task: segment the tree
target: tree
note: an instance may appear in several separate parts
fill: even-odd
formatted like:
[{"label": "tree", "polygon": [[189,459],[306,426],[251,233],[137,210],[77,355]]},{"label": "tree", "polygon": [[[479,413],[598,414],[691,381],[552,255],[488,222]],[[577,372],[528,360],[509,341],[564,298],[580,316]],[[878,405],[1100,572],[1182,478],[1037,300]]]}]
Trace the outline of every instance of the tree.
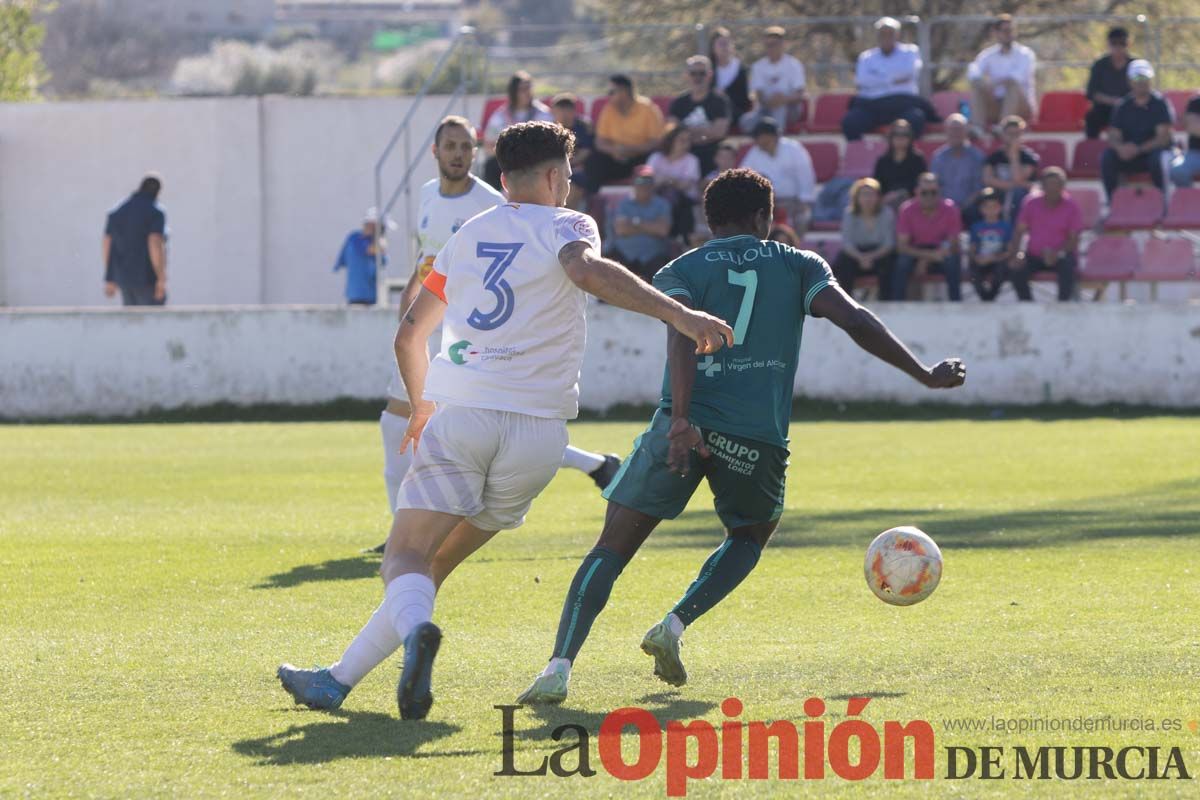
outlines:
[{"label": "tree", "polygon": [[0,101],[16,102],[33,100],[39,98],[39,88],[48,76],[39,51],[45,34],[44,27],[36,19],[36,14],[48,8],[41,0],[0,0]]}]

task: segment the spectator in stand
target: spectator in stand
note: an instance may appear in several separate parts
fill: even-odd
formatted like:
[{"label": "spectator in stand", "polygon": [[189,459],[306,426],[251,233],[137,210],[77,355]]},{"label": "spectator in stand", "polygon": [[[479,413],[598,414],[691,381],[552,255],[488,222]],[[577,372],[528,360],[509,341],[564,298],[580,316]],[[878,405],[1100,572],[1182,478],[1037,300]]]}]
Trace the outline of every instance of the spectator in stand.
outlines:
[{"label": "spectator in stand", "polygon": [[560,93],[554,97],[551,103],[551,109],[555,122],[574,133],[576,145],[571,161],[572,170],[571,189],[567,203],[568,207],[577,208],[581,206],[586,194],[582,187],[586,184],[585,177],[585,165],[594,145],[594,130],[590,122],[578,112],[577,96],[570,93]]},{"label": "spectator in stand", "polygon": [[948,116],[945,121],[946,143],[937,149],[931,157],[930,171],[938,177],[943,195],[954,202],[962,212],[964,225],[969,226],[975,215],[976,202],[983,185],[983,173],[986,157],[980,149],[971,144],[968,138],[968,122],[962,114],[955,113]]},{"label": "spectator in stand", "polygon": [[[1075,292],[1076,252],[1080,234],[1084,227],[1082,213],[1079,206],[1066,191],[1066,173],[1059,167],[1049,167],[1043,173],[1041,179],[1042,191],[1029,196],[1022,206],[1017,222],[1013,243],[1018,248],[1009,275],[1020,300],[1027,301],[1033,300],[1028,280],[1034,273],[1048,271],[1057,274],[1059,302],[1071,300]],[[1029,238],[1021,250],[1026,234]]]},{"label": "spectator in stand", "polygon": [[844,214],[841,225],[842,248],[832,266],[837,282],[848,292],[852,292],[857,278],[861,275],[874,275],[878,277],[880,300],[891,300],[892,271],[895,263],[896,219],[892,209],[883,204],[879,183],[872,178],[862,178],[854,183],[850,191],[851,202]]},{"label": "spectator in stand", "polygon": [[961,259],[959,238],[962,228],[960,211],[951,200],[942,197],[937,177],[930,172],[919,177],[916,197],[904,203],[900,208],[897,219],[897,256],[890,297],[896,300],[907,299],[909,277],[937,273],[945,276],[950,301],[961,301]]},{"label": "spectator in stand", "polygon": [[[373,208],[368,210],[362,224],[361,230],[353,231],[347,236],[340,251],[333,272],[346,269],[345,299],[349,305],[375,305],[377,296],[376,237],[378,226],[378,214]],[[380,236],[378,243],[381,250],[387,247],[385,240]],[[381,257],[382,264],[386,265],[387,261],[386,252]]]},{"label": "spectator in stand", "polygon": [[979,199],[979,209],[980,219],[970,226],[969,272],[971,281],[980,299],[984,301],[994,301],[1007,275],[1007,266],[1011,256],[1012,225],[1003,219],[1003,195],[989,186],[983,190]]},{"label": "spectator in stand", "polygon": [[726,95],[730,103],[732,120],[737,120],[752,108],[749,86],[749,70],[736,55],[736,49],[730,31],[722,26],[713,29],[709,42],[709,56],[714,74],[713,89]]},{"label": "spectator in stand", "polygon": [[688,240],[695,228],[695,216],[694,207],[698,197],[701,169],[699,159],[690,149],[690,131],[681,125],[669,125],[664,135],[660,149],[649,157],[647,165],[652,171],[657,192],[671,203],[673,212],[671,236]]},{"label": "spectator in stand", "polygon": [[595,193],[603,185],[630,177],[635,169],[657,148],[663,132],[664,123],[661,111],[650,99],[636,94],[635,86],[631,78],[621,73],[610,77],[609,100],[596,121],[594,150],[585,162],[583,186],[590,193]]},{"label": "spectator in stand", "polygon": [[995,18],[991,29],[996,43],[981,51],[969,67],[967,73],[972,92],[970,120],[978,135],[982,135],[986,128],[1011,115],[1016,115],[1028,120],[1033,118],[1036,101],[1035,82],[1036,56],[1030,48],[1015,41],[1016,26],[1012,17],[1006,13]]},{"label": "spectator in stand", "polygon": [[166,304],[166,220],[164,211],[156,202],[162,187],[162,177],[151,173],[143,179],[138,189],[122,204],[108,214],[102,245],[102,259],[105,267],[104,280],[104,292],[107,297],[113,297],[120,291],[124,306],[160,306]]},{"label": "spectator in stand", "polygon": [[1187,136],[1187,150],[1175,158],[1171,166],[1170,175],[1173,185],[1183,188],[1190,187],[1200,170],[1200,94],[1190,98],[1185,110],[1185,125]]},{"label": "spectator in stand", "polygon": [[484,167],[484,180],[498,191],[502,191],[499,164],[495,157],[495,143],[500,133],[509,126],[517,123],[536,120],[541,121],[553,121],[553,114],[547,106],[534,98],[532,78],[529,73],[522,70],[513,74],[509,80],[507,90],[507,103],[495,110],[487,122],[484,133],[484,145],[487,156]]},{"label": "spectator in stand", "polygon": [[803,243],[801,239],[793,229],[784,224],[774,223],[770,228],[767,239],[770,241],[778,242],[799,249],[803,248]]},{"label": "spectator in stand", "polygon": [[861,139],[863,135],[899,118],[908,121],[916,138],[920,137],[927,119],[927,112],[934,111],[925,100],[919,96],[918,81],[923,65],[918,45],[898,42],[901,24],[893,17],[883,17],[875,23],[878,46],[864,51],[858,56],[855,77],[857,92],[842,122],[842,132],[848,141]]},{"label": "spectator in stand", "polygon": [[692,151],[700,160],[702,171],[707,172],[715,166],[713,159],[720,140],[728,133],[731,122],[729,99],[714,88],[711,62],[707,56],[695,55],[687,58],[686,67],[690,88],[672,100],[668,108],[668,123],[683,126],[690,132]]},{"label": "spectator in stand", "polygon": [[896,120],[890,127],[888,135],[889,151],[880,156],[874,168],[874,178],[880,184],[884,202],[894,208],[913,196],[919,177],[928,170],[923,155],[915,149],[912,127],[906,120]]},{"label": "spectator in stand", "polygon": [[1153,89],[1154,68],[1147,60],[1130,61],[1127,71],[1131,84],[1131,93],[1122,100],[1113,111],[1108,132],[1109,148],[1104,151],[1101,161],[1101,177],[1109,200],[1119,183],[1121,174],[1149,173],[1155,186],[1165,190],[1163,161],[1164,151],[1172,147],[1172,128],[1174,120],[1172,108],[1162,95]]},{"label": "spectator in stand", "polygon": [[1102,130],[1108,126],[1112,113],[1116,106],[1131,90],[1130,82],[1127,73],[1128,64],[1135,59],[1128,53],[1129,37],[1127,29],[1117,26],[1110,29],[1107,38],[1109,53],[1095,61],[1091,67],[1086,93],[1092,105],[1085,116],[1085,136],[1089,139],[1098,138]]},{"label": "spectator in stand", "polygon": [[1002,147],[988,156],[983,169],[983,184],[1003,194],[1003,218],[1010,221],[1016,217],[1023,201],[1033,186],[1040,161],[1036,153],[1023,145],[1022,138],[1026,125],[1023,119],[1014,115],[1005,118],[1001,124]]},{"label": "spectator in stand", "polygon": [[752,131],[761,116],[771,116],[787,129],[802,119],[804,107],[806,80],[805,68],[801,62],[785,52],[785,30],[778,26],[771,26],[764,30],[764,47],[767,54],[753,64],[750,71],[749,86],[756,106],[739,120],[740,130]]},{"label": "spectator in stand", "polygon": [[701,182],[701,190],[706,189],[708,184],[722,172],[738,167],[738,147],[726,139],[719,144],[717,152],[714,157],[715,163],[715,168],[704,176]]},{"label": "spectator in stand", "polygon": [[669,202],[655,193],[655,174],[647,164],[637,168],[633,183],[633,196],[624,198],[617,205],[613,229],[612,257],[648,282],[668,260],[670,251],[669,237],[672,221],[672,210]]},{"label": "spectator in stand", "polygon": [[783,209],[790,225],[802,238],[807,229],[812,206],[816,198],[816,178],[811,158],[806,148],[795,140],[781,137],[778,123],[769,117],[763,117],[751,132],[755,143],[746,155],[740,166],[757,171],[771,182],[774,192],[776,210]]}]

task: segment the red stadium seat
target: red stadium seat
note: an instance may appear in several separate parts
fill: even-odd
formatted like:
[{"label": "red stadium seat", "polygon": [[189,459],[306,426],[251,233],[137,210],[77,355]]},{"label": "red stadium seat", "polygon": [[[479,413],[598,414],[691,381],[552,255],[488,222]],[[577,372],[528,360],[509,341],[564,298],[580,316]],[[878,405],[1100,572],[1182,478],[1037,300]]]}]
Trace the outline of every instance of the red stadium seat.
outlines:
[{"label": "red stadium seat", "polygon": [[931,162],[934,152],[946,143],[943,139],[935,139],[923,138],[915,141],[915,146],[919,152],[923,155],[927,163]]},{"label": "red stadium seat", "polygon": [[669,114],[669,107],[674,98],[670,96],[653,96],[651,99],[653,103],[659,107],[665,119]]},{"label": "red stadium seat", "polygon": [[790,121],[785,130],[786,134],[798,134],[802,132],[806,124],[808,115],[808,100],[802,100],[799,105],[800,110],[797,116]]},{"label": "red stadium seat", "polygon": [[832,92],[822,94],[816,99],[808,128],[811,132],[828,133],[841,133],[841,122],[847,111],[853,94],[849,93]]},{"label": "red stadium seat", "polygon": [[1084,117],[1089,107],[1089,102],[1084,92],[1074,91],[1051,91],[1042,96],[1037,120],[1032,126],[1035,131],[1054,132],[1082,132],[1084,128]]},{"label": "red stadium seat", "polygon": [[1059,140],[1031,139],[1024,142],[1027,147],[1039,155],[1039,169],[1043,170],[1052,166],[1056,166],[1065,170],[1068,165],[1066,148],[1065,143]]},{"label": "red stadium seat", "polygon": [[838,175],[842,177],[860,178],[873,175],[876,162],[887,150],[887,141],[877,139],[871,140],[863,139],[846,143],[846,148]]},{"label": "red stadium seat", "polygon": [[490,98],[485,101],[480,129],[481,134],[486,128],[491,117],[495,112],[506,104],[508,98]]},{"label": "red stadium seat", "polygon": [[1185,238],[1171,238],[1167,239],[1151,238],[1146,244],[1140,260],[1141,266],[1135,279],[1147,281],[1177,281],[1191,279],[1195,269],[1195,255],[1192,243]]},{"label": "red stadium seat", "polygon": [[813,221],[809,223],[809,229],[816,232],[835,232],[840,230],[841,224],[840,220],[820,220],[818,221]]},{"label": "red stadium seat", "polygon": [[938,114],[943,119],[954,113],[959,113],[963,102],[970,103],[970,93],[963,91],[945,90],[936,92],[931,96],[931,103]]},{"label": "red stadium seat", "polygon": [[1175,118],[1175,130],[1184,130],[1184,121],[1187,103],[1192,97],[1196,96],[1197,92],[1190,90],[1171,90],[1163,92],[1165,97],[1174,110]]},{"label": "red stadium seat", "polygon": [[1176,188],[1171,195],[1166,215],[1162,222],[1162,227],[1166,229],[1179,230],[1200,230],[1200,188]]},{"label": "red stadium seat", "polygon": [[1080,277],[1085,280],[1100,281],[1123,281],[1131,279],[1138,268],[1140,261],[1136,245],[1131,237],[1120,236],[1101,236],[1093,240],[1087,248],[1083,265],[1080,271]]},{"label": "red stadium seat", "polygon": [[825,141],[823,142],[802,142],[803,146],[807,149],[812,160],[817,183],[823,183],[829,180],[837,174],[840,162],[838,147],[835,142]]},{"label": "red stadium seat", "polygon": [[1100,175],[1100,163],[1103,152],[1107,149],[1108,145],[1104,139],[1084,139],[1077,142],[1074,149],[1071,165],[1068,171],[1069,177],[1075,179],[1097,179]]},{"label": "red stadium seat", "polygon": [[1093,229],[1100,218],[1101,202],[1099,191],[1093,188],[1082,187],[1069,189],[1070,195],[1080,207],[1083,223],[1087,229]]},{"label": "red stadium seat", "polygon": [[592,103],[591,110],[591,120],[594,122],[598,122],[600,113],[604,107],[609,101],[609,97],[606,95],[602,95],[595,98]]},{"label": "red stadium seat", "polygon": [[1162,192],[1155,187],[1143,185],[1129,185],[1118,187],[1113,194],[1110,204],[1109,215],[1105,222],[1105,229],[1110,230],[1124,230],[1153,229],[1163,217],[1164,207]]}]

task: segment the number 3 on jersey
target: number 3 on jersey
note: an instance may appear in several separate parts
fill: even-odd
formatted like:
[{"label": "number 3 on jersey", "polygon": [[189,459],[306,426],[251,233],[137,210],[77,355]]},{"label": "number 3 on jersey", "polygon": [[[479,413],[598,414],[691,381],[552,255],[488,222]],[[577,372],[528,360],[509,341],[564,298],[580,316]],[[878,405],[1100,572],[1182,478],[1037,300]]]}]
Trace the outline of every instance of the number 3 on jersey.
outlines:
[{"label": "number 3 on jersey", "polygon": [[502,243],[481,242],[477,244],[477,257],[493,259],[484,274],[483,286],[496,297],[496,305],[491,311],[485,312],[476,307],[467,318],[467,323],[478,330],[487,331],[493,330],[504,324],[512,315],[515,304],[515,296],[511,285],[503,279],[504,273],[512,264],[523,243]]},{"label": "number 3 on jersey", "polygon": [[756,272],[750,271],[740,273],[730,269],[727,273],[728,282],[732,285],[742,286],[745,290],[734,326],[734,346],[740,345],[744,342],[753,311],[753,307],[758,285],[758,277]]}]

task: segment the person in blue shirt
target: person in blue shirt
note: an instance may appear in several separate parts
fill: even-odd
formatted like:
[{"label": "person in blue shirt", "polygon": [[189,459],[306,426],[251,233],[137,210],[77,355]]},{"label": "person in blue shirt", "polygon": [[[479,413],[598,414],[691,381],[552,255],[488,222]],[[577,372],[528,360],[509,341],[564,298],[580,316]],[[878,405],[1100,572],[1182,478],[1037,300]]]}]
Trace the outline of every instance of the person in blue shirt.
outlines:
[{"label": "person in blue shirt", "polygon": [[984,301],[994,301],[1006,277],[1008,263],[1011,257],[1012,224],[1002,219],[1003,208],[1002,195],[995,188],[987,187],[980,193],[979,208],[981,219],[970,225],[970,278],[977,294]]},{"label": "person in blue shirt", "polygon": [[[335,272],[344,268],[347,270],[345,295],[347,302],[352,305],[375,305],[377,296],[376,244],[375,239],[378,228],[377,216],[372,208],[365,216],[361,230],[352,232],[347,236],[333,268]],[[381,249],[386,245],[381,236],[378,244]],[[387,262],[386,252],[380,260],[384,266]]]}]

